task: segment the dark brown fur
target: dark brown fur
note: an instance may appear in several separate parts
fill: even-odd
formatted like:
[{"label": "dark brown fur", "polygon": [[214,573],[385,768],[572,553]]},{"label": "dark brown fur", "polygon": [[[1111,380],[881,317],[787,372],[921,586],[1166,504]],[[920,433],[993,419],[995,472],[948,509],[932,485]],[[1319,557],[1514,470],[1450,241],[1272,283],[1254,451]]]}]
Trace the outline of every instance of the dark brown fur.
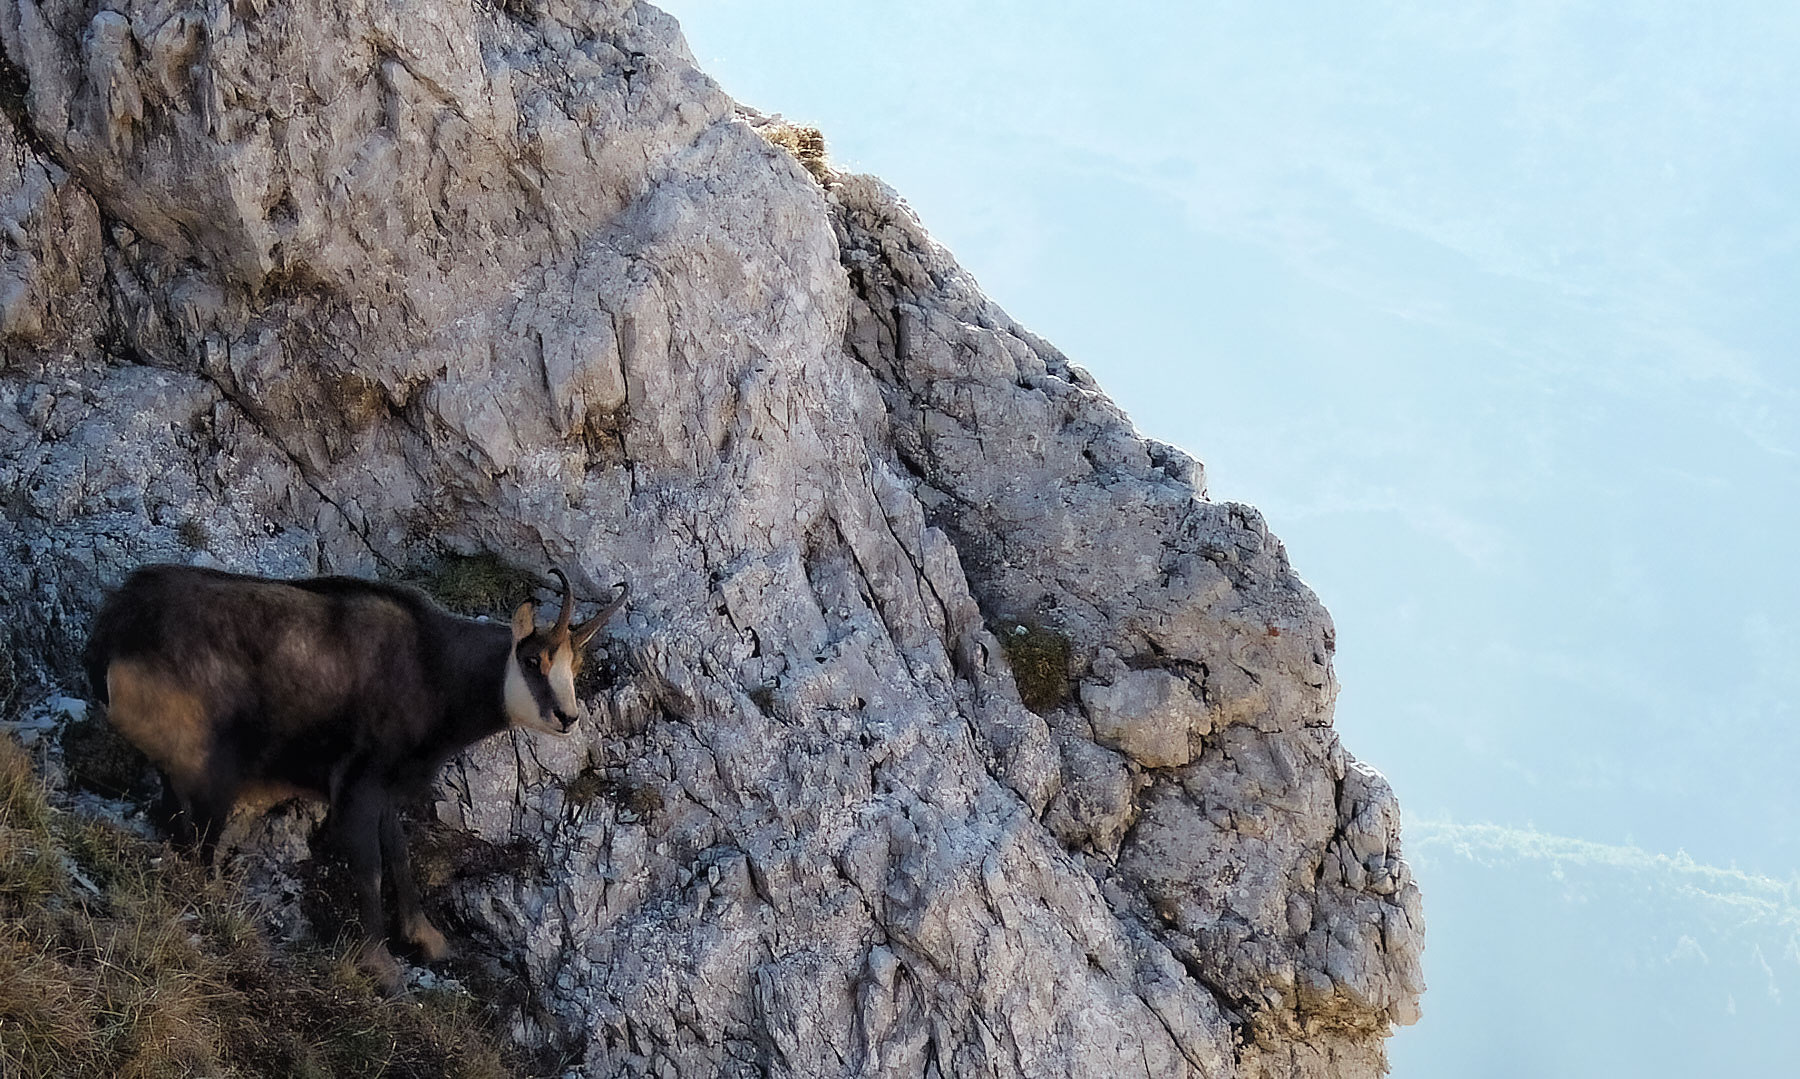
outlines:
[{"label": "dark brown fur", "polygon": [[[177,838],[209,858],[234,804],[259,796],[303,794],[329,803],[331,826],[356,883],[365,942],[362,963],[389,989],[397,987],[399,970],[385,946],[381,901],[383,866],[395,893],[400,934],[430,960],[442,955],[445,942],[421,910],[394,801],[397,796],[425,789],[445,761],[478,740],[516,723],[566,732],[577,718],[566,690],[560,699],[547,677],[553,656],[579,667],[581,648],[620,606],[625,590],[597,617],[571,631],[568,621],[572,598],[565,578],[563,613],[553,629],[536,629],[529,602],[516,611],[512,625],[459,618],[411,589],[340,576],[280,582],[191,567],[164,565],[140,568],[106,601],[94,623],[85,658],[90,679],[114,726],[163,771],[168,795],[166,814]],[[505,691],[509,657],[516,657],[524,692],[514,695],[536,709],[528,717],[508,712]]]}]

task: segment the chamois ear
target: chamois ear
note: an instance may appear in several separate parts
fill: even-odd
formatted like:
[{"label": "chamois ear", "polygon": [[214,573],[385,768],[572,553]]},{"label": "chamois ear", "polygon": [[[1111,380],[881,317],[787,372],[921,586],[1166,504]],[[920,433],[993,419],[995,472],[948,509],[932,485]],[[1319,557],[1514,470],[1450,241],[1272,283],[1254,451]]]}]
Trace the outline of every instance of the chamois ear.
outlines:
[{"label": "chamois ear", "polygon": [[535,631],[534,604],[527,600],[517,608],[512,617],[511,627],[513,641],[515,645],[530,636]]}]

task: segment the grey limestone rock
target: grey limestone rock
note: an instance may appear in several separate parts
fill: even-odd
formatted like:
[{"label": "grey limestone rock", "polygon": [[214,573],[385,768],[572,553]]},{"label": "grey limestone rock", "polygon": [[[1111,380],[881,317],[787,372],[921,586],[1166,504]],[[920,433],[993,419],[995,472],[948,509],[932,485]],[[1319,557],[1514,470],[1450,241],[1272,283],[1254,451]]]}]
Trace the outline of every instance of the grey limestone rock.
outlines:
[{"label": "grey limestone rock", "polygon": [[[146,560],[198,561],[263,574],[405,574],[440,557],[488,552],[522,567],[562,564],[590,597],[633,583],[592,700],[602,720],[567,738],[504,734],[452,762],[436,789],[436,825],[470,852],[433,896],[519,991],[508,1017],[514,1038],[582,1075],[1354,1076],[1379,1074],[1389,1025],[1417,1020],[1423,923],[1391,790],[1331,732],[1333,625],[1253,508],[1207,500],[1198,462],[1137,432],[1086,372],[1004,315],[879,180],[801,167],[696,68],[670,18],[630,0],[235,2],[22,0],[0,12],[0,105],[0,413],[0,610],[20,694],[79,690],[78,645],[101,592]],[[1003,631],[1027,622],[1060,644],[1046,707],[1026,709]]]}]

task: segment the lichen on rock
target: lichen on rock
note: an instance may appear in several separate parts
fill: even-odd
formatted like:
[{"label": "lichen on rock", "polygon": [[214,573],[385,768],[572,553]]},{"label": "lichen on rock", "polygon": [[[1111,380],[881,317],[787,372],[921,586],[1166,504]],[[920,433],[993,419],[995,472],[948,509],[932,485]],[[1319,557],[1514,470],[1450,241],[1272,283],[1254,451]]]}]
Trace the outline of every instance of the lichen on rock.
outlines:
[{"label": "lichen on rock", "polygon": [[[1,120],[0,229],[0,563],[17,693],[78,689],[80,637],[102,592],[142,561],[201,561],[255,573],[402,575],[472,557],[526,570],[557,563],[593,599],[633,584],[592,691],[601,721],[565,739],[509,733],[446,767],[430,812],[475,849],[512,852],[490,872],[433,876],[433,900],[508,977],[514,1040],[593,1074],[1348,1076],[1378,1073],[1389,1024],[1416,1020],[1423,922],[1388,785],[1345,753],[1332,730],[1334,627],[1254,508],[1207,500],[1199,462],[1137,433],[1084,370],[1004,315],[879,180],[803,165],[763,137],[694,64],[673,21],[645,3],[107,4],[25,0],[0,14],[6,78],[17,99]],[[1041,694],[1002,636],[1017,625],[1061,642],[1062,692]]]}]

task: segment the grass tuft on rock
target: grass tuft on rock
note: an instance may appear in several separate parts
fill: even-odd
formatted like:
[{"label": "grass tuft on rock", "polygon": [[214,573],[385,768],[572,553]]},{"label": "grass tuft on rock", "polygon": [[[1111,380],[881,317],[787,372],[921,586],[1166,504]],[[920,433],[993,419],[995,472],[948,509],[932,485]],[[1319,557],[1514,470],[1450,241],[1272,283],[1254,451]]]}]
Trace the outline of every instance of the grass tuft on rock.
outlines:
[{"label": "grass tuft on rock", "polygon": [[1042,714],[1058,708],[1070,699],[1070,643],[1067,637],[1035,622],[1005,621],[990,627],[1001,643],[1023,704],[1034,712]]},{"label": "grass tuft on rock", "polygon": [[24,749],[0,736],[0,1077],[322,1077],[335,1076],[487,1079],[511,1074],[488,1031],[489,1022],[467,996],[429,992],[414,1000],[382,1000],[347,958],[326,953],[285,955],[274,952],[230,880],[105,821],[81,817],[48,805]]},{"label": "grass tuft on rock", "polygon": [[832,171],[827,159],[825,139],[820,129],[806,125],[779,122],[763,126],[757,129],[766,140],[787,151],[800,162],[819,183],[824,184],[831,176]]},{"label": "grass tuft on rock", "polygon": [[472,556],[446,555],[427,571],[409,580],[453,612],[468,616],[484,615],[505,620],[520,603],[531,597],[544,584],[535,574],[508,563],[495,554],[484,552]]},{"label": "grass tuft on rock", "polygon": [[208,549],[210,542],[210,534],[204,523],[193,517],[186,517],[177,525],[177,535],[182,545],[191,550],[199,551]]}]

